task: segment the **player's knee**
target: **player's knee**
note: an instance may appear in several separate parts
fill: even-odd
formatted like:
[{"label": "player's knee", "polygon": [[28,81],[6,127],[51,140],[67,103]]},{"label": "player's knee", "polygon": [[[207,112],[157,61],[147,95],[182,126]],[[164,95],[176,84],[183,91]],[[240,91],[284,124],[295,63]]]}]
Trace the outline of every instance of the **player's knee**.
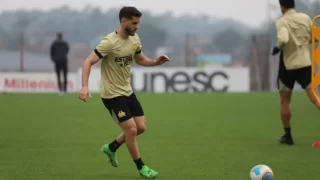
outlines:
[{"label": "player's knee", "polygon": [[129,137],[136,136],[137,134],[137,127],[135,122],[132,118],[130,119],[125,121],[121,123],[120,124],[120,125],[122,128],[126,138]]},{"label": "player's knee", "polygon": [[125,135],[126,137],[131,136],[137,136],[137,128],[134,126],[130,127],[129,127],[124,130]]},{"label": "player's knee", "polygon": [[135,122],[137,127],[138,135],[139,135],[145,132],[146,130],[146,120],[144,116],[136,116],[138,117],[134,117]]},{"label": "player's knee", "polygon": [[141,125],[137,127],[137,131],[138,135],[139,135],[145,132],[146,130],[147,129],[145,124]]}]

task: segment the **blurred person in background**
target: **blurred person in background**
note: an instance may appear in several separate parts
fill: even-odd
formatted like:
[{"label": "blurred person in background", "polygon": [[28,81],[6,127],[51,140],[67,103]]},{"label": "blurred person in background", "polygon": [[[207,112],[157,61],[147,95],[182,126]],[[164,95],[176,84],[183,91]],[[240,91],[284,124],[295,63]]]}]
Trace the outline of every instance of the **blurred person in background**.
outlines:
[{"label": "blurred person in background", "polygon": [[[50,56],[55,66],[55,70],[57,77],[57,81],[60,93],[63,94],[67,92],[67,85],[68,65],[68,57],[67,57],[69,50],[69,46],[67,42],[63,39],[63,34],[61,33],[57,33],[56,38],[56,39],[52,44],[50,50]],[[61,81],[61,71],[63,74],[63,84]]]}]

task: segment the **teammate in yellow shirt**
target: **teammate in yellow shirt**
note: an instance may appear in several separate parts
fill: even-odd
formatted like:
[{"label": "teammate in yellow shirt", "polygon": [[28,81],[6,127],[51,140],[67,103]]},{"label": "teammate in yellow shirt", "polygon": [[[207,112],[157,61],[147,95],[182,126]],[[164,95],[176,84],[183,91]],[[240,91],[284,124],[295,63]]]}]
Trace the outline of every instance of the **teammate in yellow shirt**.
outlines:
[{"label": "teammate in yellow shirt", "polygon": [[118,167],[118,163],[116,155],[116,150],[125,142],[134,161],[141,176],[148,178],[155,178],[159,173],[145,165],[141,158],[138,148],[136,136],[142,134],[146,128],[146,121],[143,109],[131,87],[130,81],[131,67],[134,60],[138,64],[144,66],[154,66],[161,65],[169,61],[169,58],[165,55],[158,57],[155,61],[145,56],[142,52],[142,47],[140,39],[136,32],[139,27],[140,20],[142,13],[134,7],[123,7],[119,13],[120,26],[117,31],[111,33],[104,37],[102,41],[98,44],[96,48],[87,58],[83,63],[82,72],[82,87],[78,96],[82,100],[86,102],[87,96],[92,97],[88,88],[88,82],[91,66],[98,62],[101,58],[101,79],[102,83],[101,96],[103,104],[109,111],[115,122],[122,128],[123,132],[113,142],[102,146],[102,150],[108,157],[112,166]]},{"label": "teammate in yellow shirt", "polygon": [[279,2],[283,16],[276,21],[277,37],[277,45],[271,50],[271,54],[275,55],[280,52],[280,56],[278,78],[278,85],[281,101],[281,118],[285,133],[279,140],[282,143],[293,145],[294,143],[291,131],[291,112],[290,108],[292,92],[296,81],[297,81],[306,92],[311,102],[316,105],[317,108],[320,109],[320,104],[318,104],[311,88],[311,75],[312,71],[309,45],[311,42],[312,21],[310,17],[304,13],[296,12],[295,7],[295,0],[279,0]]}]

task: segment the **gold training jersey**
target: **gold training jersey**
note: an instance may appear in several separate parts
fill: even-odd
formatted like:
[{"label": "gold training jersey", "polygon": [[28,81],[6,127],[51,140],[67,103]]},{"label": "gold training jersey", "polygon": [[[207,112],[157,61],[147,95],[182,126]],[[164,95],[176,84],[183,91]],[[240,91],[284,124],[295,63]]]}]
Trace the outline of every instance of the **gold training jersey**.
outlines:
[{"label": "gold training jersey", "polygon": [[141,53],[141,42],[137,34],[131,36],[127,39],[122,39],[117,32],[112,32],[103,38],[103,40],[99,43],[94,51],[102,59],[101,66],[101,84],[102,82],[101,97],[108,99],[120,96],[128,96],[133,93],[131,85],[131,67],[134,60],[134,55]]},{"label": "gold training jersey", "polygon": [[284,58],[284,63],[287,70],[297,69],[311,65],[311,60],[309,48],[309,45],[311,41],[312,22],[311,18],[307,15],[303,13],[299,13],[292,9],[287,11],[283,16],[276,21],[276,24],[278,40],[277,46],[283,50]]}]

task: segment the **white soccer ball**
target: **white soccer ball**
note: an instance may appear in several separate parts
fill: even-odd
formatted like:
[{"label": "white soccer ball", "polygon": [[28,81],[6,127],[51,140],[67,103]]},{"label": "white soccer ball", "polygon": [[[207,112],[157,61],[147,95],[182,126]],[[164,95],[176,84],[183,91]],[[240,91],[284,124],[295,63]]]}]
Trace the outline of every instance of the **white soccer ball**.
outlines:
[{"label": "white soccer ball", "polygon": [[250,174],[250,176],[251,180],[273,180],[273,172],[270,167],[269,167],[266,165],[260,164],[255,166],[251,169]]}]

